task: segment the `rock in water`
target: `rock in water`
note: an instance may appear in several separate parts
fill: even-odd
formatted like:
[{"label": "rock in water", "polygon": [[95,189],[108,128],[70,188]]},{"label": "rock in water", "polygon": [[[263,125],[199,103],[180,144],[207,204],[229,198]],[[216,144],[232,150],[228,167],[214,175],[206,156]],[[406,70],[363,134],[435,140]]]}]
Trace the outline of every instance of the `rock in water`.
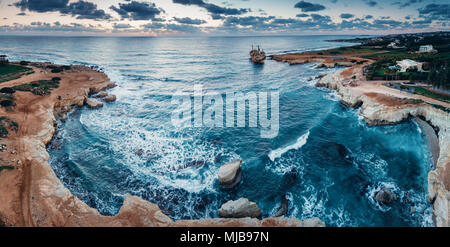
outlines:
[{"label": "rock in water", "polygon": [[242,160],[241,160],[230,162],[220,167],[218,174],[219,184],[224,187],[228,188],[232,188],[236,186],[240,181],[242,176],[241,175],[242,171],[241,167]]},{"label": "rock in water", "polygon": [[296,168],[292,168],[292,169],[283,175],[282,184],[282,189],[286,189],[292,186],[297,180],[298,176],[298,172]]},{"label": "rock in water", "polygon": [[86,102],[86,105],[90,108],[94,108],[92,109],[103,107],[103,103],[93,100],[87,98],[85,104]]},{"label": "rock in water", "polygon": [[103,98],[103,101],[108,102],[112,102],[116,101],[116,96],[112,94],[109,95]]},{"label": "rock in water", "polygon": [[374,199],[376,201],[383,205],[390,204],[393,202],[391,201],[397,200],[397,197],[395,193],[386,188],[383,188],[375,194]]},{"label": "rock in water", "polygon": [[185,168],[199,168],[205,165],[205,161],[201,161],[201,160],[199,161],[191,161],[186,163],[184,167]]},{"label": "rock in water", "polygon": [[108,93],[104,91],[101,92],[94,96],[94,98],[103,98],[109,95],[108,94]]},{"label": "rock in water", "polygon": [[283,195],[281,200],[281,204],[279,208],[275,214],[274,213],[274,217],[280,217],[286,215],[288,210],[289,202],[285,195]]},{"label": "rock in water", "polygon": [[219,210],[219,216],[223,218],[242,218],[247,217],[256,218],[260,217],[261,213],[260,209],[259,208],[256,203],[252,202],[251,202],[246,198],[241,198],[233,202],[232,200],[231,200],[222,205],[220,209]]}]

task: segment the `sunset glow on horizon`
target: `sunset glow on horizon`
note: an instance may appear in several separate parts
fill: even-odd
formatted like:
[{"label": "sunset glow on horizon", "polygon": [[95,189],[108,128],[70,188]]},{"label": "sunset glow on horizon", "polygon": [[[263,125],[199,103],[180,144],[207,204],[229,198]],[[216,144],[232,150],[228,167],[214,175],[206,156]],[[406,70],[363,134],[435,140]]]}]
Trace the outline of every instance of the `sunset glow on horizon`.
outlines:
[{"label": "sunset glow on horizon", "polygon": [[81,35],[117,36],[161,36],[184,35],[194,36],[211,35],[292,35],[325,34],[382,34],[450,30],[450,5],[434,0],[400,0],[396,2],[381,0],[325,0],[317,1],[283,0],[279,1],[261,0],[155,0],[148,1],[128,0],[0,0],[0,34]]}]

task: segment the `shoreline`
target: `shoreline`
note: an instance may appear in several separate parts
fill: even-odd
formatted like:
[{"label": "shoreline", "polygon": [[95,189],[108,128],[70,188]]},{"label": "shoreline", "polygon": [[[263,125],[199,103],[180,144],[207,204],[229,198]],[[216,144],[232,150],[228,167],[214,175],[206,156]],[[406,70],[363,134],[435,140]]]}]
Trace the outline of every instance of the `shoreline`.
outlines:
[{"label": "shoreline", "polygon": [[[113,84],[106,74],[84,66],[74,66],[81,71],[56,73],[42,72],[36,73],[3,83],[2,87],[36,79],[43,77],[59,76],[63,78],[61,88],[55,89],[55,94],[44,96],[34,96],[26,102],[35,104],[28,106],[18,105],[23,116],[16,112],[10,114],[15,118],[20,117],[19,135],[15,134],[5,140],[8,144],[7,159],[15,162],[13,171],[0,171],[0,225],[31,226],[324,226],[323,222],[316,218],[301,220],[294,218],[268,218],[261,220],[252,218],[230,219],[221,218],[173,221],[161,211],[157,205],[131,195],[125,195],[123,204],[116,216],[103,216],[73,195],[56,176],[48,161],[49,156],[46,147],[54,136],[56,119],[63,118],[73,105],[85,106],[90,95],[111,88]],[[369,125],[396,124],[411,116],[422,117],[440,130],[438,138],[441,151],[434,170],[428,173],[428,183],[429,199],[433,206],[433,219],[436,226],[448,226],[448,203],[447,195],[450,182],[448,166],[450,162],[449,137],[449,114],[424,103],[413,103],[410,96],[393,93],[391,89],[362,84],[362,67],[367,64],[361,64],[338,70],[322,77],[316,84],[337,91],[342,99],[342,103],[350,107],[361,107],[361,114]],[[295,58],[296,54],[292,58],[278,61],[287,62],[295,60],[292,64],[312,62],[320,62],[325,68],[336,61],[318,56],[312,57]],[[341,61],[343,65],[353,59],[369,60],[355,57],[346,57]],[[33,123],[38,119],[38,126],[23,127],[23,123]],[[62,91],[67,93],[61,101],[56,95]],[[21,99],[30,92],[17,92]],[[67,77],[73,76],[76,84],[64,77]],[[2,115],[8,114],[2,109]],[[84,77],[76,81],[76,77]],[[5,143],[4,138],[0,142]],[[0,153],[3,159],[4,153]],[[34,68],[35,72],[40,69]]]},{"label": "shoreline", "polygon": [[[450,114],[433,106],[426,102],[437,103],[431,99],[423,100],[425,97],[414,95],[408,95],[387,87],[383,86],[383,82],[374,82],[366,81],[362,73],[364,65],[355,64],[345,69],[341,69],[323,76],[315,85],[319,87],[325,87],[336,91],[341,97],[341,103],[349,107],[356,108],[361,107],[360,114],[368,125],[378,125],[397,124],[411,117],[424,121],[419,124],[423,128],[427,128],[425,133],[429,144],[433,142],[434,127],[439,129],[437,147],[429,145],[430,151],[434,156],[433,158],[436,162],[434,168],[428,174],[428,198],[433,208],[433,221],[437,227],[448,227],[448,221],[450,210],[450,197],[447,196],[450,192]],[[296,53],[298,54],[291,54],[277,55],[272,57],[275,61],[286,62],[292,65],[305,63],[313,61],[319,62],[327,66],[328,62],[334,58],[330,56],[311,55]],[[440,105],[448,108],[449,104],[444,102],[436,102]],[[345,61],[356,57],[345,57]],[[368,59],[364,60],[368,60],[368,64],[373,63]]]},{"label": "shoreline", "polygon": [[182,220],[174,221],[164,214],[157,205],[144,200],[140,197],[125,195],[123,204],[116,216],[103,216],[95,209],[90,207],[71,193],[56,176],[48,161],[49,155],[46,148],[56,134],[56,122],[59,118],[64,119],[67,112],[71,110],[73,106],[98,106],[90,101],[89,96],[103,91],[115,86],[104,73],[97,71],[85,66],[73,66],[70,70],[52,74],[49,69],[34,67],[40,63],[32,63],[32,67],[35,73],[3,83],[2,87],[8,87],[40,80],[48,80],[53,77],[60,77],[59,87],[53,89],[49,95],[42,96],[34,95],[29,92],[15,92],[14,96],[16,103],[14,111],[10,111],[0,108],[0,114],[9,117],[19,124],[18,130],[6,138],[0,139],[0,143],[5,145],[5,149],[0,154],[3,161],[11,165],[12,170],[0,171],[0,225],[9,226],[128,226],[153,227],[166,226],[177,227],[181,226],[192,227],[222,227],[226,226],[249,227],[322,227],[326,225],[318,218],[300,220],[294,217],[290,218],[283,217],[259,219],[253,218],[211,218],[195,220]]}]

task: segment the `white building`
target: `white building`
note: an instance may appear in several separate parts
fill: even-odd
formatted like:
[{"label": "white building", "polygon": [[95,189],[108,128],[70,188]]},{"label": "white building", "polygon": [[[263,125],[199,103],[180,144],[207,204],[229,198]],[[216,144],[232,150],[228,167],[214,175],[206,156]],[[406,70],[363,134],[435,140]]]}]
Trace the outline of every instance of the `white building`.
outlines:
[{"label": "white building", "polygon": [[408,68],[409,69],[415,69],[415,68],[420,72],[422,72],[422,63],[414,61],[415,60],[407,59],[403,59],[405,60],[397,61],[397,66],[400,67],[400,72],[406,72]]},{"label": "white building", "polygon": [[423,45],[421,46],[420,47],[418,53],[423,53],[434,52],[438,52],[435,49],[434,50],[432,45]]}]

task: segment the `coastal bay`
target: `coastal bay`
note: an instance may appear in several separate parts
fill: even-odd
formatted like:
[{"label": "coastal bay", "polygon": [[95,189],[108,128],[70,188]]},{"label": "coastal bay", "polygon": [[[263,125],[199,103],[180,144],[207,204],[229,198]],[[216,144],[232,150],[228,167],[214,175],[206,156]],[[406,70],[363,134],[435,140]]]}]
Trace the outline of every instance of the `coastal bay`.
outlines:
[{"label": "coastal bay", "polygon": [[[152,104],[158,105],[165,101],[159,101],[159,98],[166,98],[164,89],[153,86],[160,84],[164,86],[169,85],[175,88],[179,86],[179,84],[184,83],[177,80],[180,78],[175,71],[171,77],[160,78],[161,80],[154,80],[154,78],[149,78],[152,83],[156,83],[151,86],[155,88],[150,88],[150,90],[146,90],[149,84],[139,84],[138,79],[135,79],[138,84],[133,83],[133,79],[126,79],[128,86],[123,84],[123,74],[132,73],[134,75],[131,78],[139,76],[141,80],[145,74],[149,72],[136,72],[127,71],[126,67],[119,70],[122,73],[122,77],[116,77],[116,72],[111,71],[108,68],[106,74],[114,76],[114,81],[118,83],[119,86],[110,91],[118,96],[118,103],[105,104],[104,108],[90,110],[83,108],[70,113],[66,121],[62,126],[62,129],[58,129],[60,131],[61,137],[60,141],[58,141],[57,135],[51,138],[46,143],[51,143],[47,149],[51,154],[50,157],[52,168],[55,170],[58,178],[61,179],[64,185],[69,187],[71,193],[77,194],[75,198],[79,197],[83,202],[79,202],[95,208],[93,209],[96,213],[91,214],[97,216],[88,216],[98,220],[99,223],[104,225],[113,224],[111,223],[127,225],[290,225],[300,226],[306,223],[294,219],[280,219],[265,218],[269,216],[272,208],[278,208],[277,203],[268,204],[266,201],[275,201],[272,199],[264,199],[264,197],[258,197],[258,195],[252,195],[249,191],[246,191],[246,187],[252,188],[259,183],[255,181],[248,180],[247,174],[256,174],[252,167],[258,167],[259,160],[263,160],[262,163],[269,169],[264,176],[274,178],[275,181],[268,186],[274,186],[274,184],[279,183],[278,178],[282,178],[284,174],[289,174],[285,172],[291,170],[294,167],[298,169],[299,176],[301,179],[293,181],[297,181],[299,187],[294,187],[295,189],[288,190],[290,205],[301,202],[301,200],[295,199],[295,192],[297,189],[308,191],[311,185],[303,184],[311,174],[303,175],[302,168],[320,170],[322,167],[327,165],[327,160],[320,162],[310,159],[306,156],[311,155],[311,153],[302,153],[321,146],[313,146],[317,144],[316,137],[321,136],[320,131],[325,131],[321,128],[313,128],[310,126],[308,128],[302,126],[292,126],[292,132],[288,133],[289,135],[293,134],[294,139],[303,140],[299,137],[307,133],[306,130],[312,129],[303,145],[294,145],[291,143],[296,140],[285,140],[280,138],[277,142],[269,143],[270,148],[264,147],[264,145],[268,145],[261,141],[255,142],[261,150],[264,150],[259,158],[248,154],[246,154],[238,149],[231,149],[235,154],[230,155],[230,153],[223,155],[224,151],[230,151],[230,149],[217,149],[221,151],[216,151],[214,146],[194,146],[192,149],[188,149],[188,146],[182,146],[186,153],[191,152],[191,150],[210,148],[215,152],[206,153],[206,156],[197,156],[204,153],[194,153],[191,155],[203,158],[208,166],[201,169],[202,172],[206,172],[208,169],[212,170],[211,174],[207,173],[203,175],[206,179],[212,178],[212,181],[207,180],[206,194],[202,188],[200,182],[199,185],[195,184],[198,177],[194,177],[190,179],[192,180],[192,184],[185,186],[189,193],[183,192],[182,190],[168,190],[167,187],[174,186],[173,184],[165,184],[166,188],[151,187],[143,187],[146,193],[135,193],[139,187],[135,187],[129,190],[130,193],[138,196],[144,197],[145,200],[140,199],[134,196],[118,196],[118,198],[123,197],[121,200],[115,201],[115,199],[109,202],[107,200],[101,201],[104,199],[93,196],[102,196],[94,191],[89,191],[89,187],[86,187],[81,190],[77,188],[77,183],[70,182],[70,173],[64,173],[65,169],[78,166],[82,172],[81,174],[94,174],[86,171],[90,171],[85,169],[91,169],[98,165],[90,158],[84,161],[73,159],[78,152],[74,145],[80,145],[80,148],[92,146],[91,142],[84,144],[84,134],[78,130],[79,122],[83,128],[92,128],[93,131],[89,133],[99,132],[99,135],[103,135],[103,133],[114,133],[113,125],[102,125],[102,128],[109,130],[105,132],[97,128],[101,122],[97,118],[106,118],[112,115],[113,117],[118,114],[122,114],[122,116],[132,117],[131,114],[124,111],[120,108],[121,104],[126,103],[127,107],[132,107],[133,103],[135,103],[131,97],[136,97],[137,99],[145,99],[146,95],[139,93],[140,90],[145,90],[147,94],[148,92],[157,94],[155,97],[151,97]],[[212,197],[209,191],[212,188],[215,190],[214,177],[214,172],[218,164],[216,164],[214,160],[216,159],[218,153],[222,153],[223,162],[240,156],[244,161],[243,167],[244,172],[243,183],[238,189],[245,192],[238,192],[238,195],[253,197],[251,199],[263,205],[261,207],[265,213],[264,220],[261,221],[256,219],[201,219],[202,218],[214,217],[214,212],[208,212],[209,209],[206,210],[200,207],[191,210],[193,211],[183,209],[183,210],[173,212],[173,209],[183,208],[183,201],[177,202],[174,196],[171,202],[167,202],[165,199],[157,199],[151,194],[146,194],[153,188],[156,188],[156,191],[169,191],[168,195],[184,195],[186,193],[186,197],[180,197],[180,199],[189,198],[189,195],[193,195],[194,198],[208,198],[209,201],[215,202],[211,204],[211,207],[217,207],[222,200],[235,199],[232,197],[235,192],[229,194],[227,193],[220,194],[220,196],[224,196],[224,199],[219,199],[217,203],[214,191]],[[321,91],[313,87],[315,83],[319,80],[315,79],[308,83],[308,78],[317,76],[318,73],[328,73],[329,74],[320,80],[320,83],[330,84],[330,88],[339,89],[335,87],[329,82],[331,75],[338,75],[340,72],[328,68],[315,69],[316,64],[302,64],[299,67],[290,67],[281,63],[277,63],[275,61],[267,61],[264,67],[259,66],[250,66],[246,64],[248,61],[243,62],[243,66],[240,61],[239,64],[244,67],[249,69],[250,72],[256,73],[254,76],[258,79],[255,79],[255,84],[250,85],[257,88],[257,82],[260,78],[257,73],[262,73],[261,76],[276,75],[276,73],[280,73],[279,77],[276,76],[269,79],[273,81],[282,80],[282,76],[288,76],[288,73],[294,73],[295,75],[291,77],[290,75],[288,80],[279,83],[287,95],[294,94],[299,94],[298,98],[291,99],[288,97],[282,98],[285,101],[302,102],[301,99],[307,96],[301,92],[318,95],[319,97],[323,97],[323,101],[313,101],[312,97],[310,103],[311,104],[321,104],[322,110],[316,110],[321,108],[313,108],[316,111],[323,111],[324,116],[331,110],[333,117],[326,117],[323,126],[327,127],[336,124],[334,116],[339,117],[338,115],[341,114],[340,118],[345,119],[345,123],[353,121],[358,127],[360,124],[356,112],[349,111],[347,109],[339,109],[339,101],[347,97],[343,93],[341,96],[334,96],[332,91]],[[295,213],[295,209],[291,208],[289,216],[296,216],[302,219],[308,218],[308,214],[311,218],[312,216],[324,217],[324,220],[332,225],[358,225],[358,223],[350,223],[350,222],[338,223],[337,218],[332,218],[335,212],[328,214],[327,210],[319,208],[319,203],[309,200],[308,203],[313,203],[316,209],[314,209],[308,213],[308,208],[303,205],[298,209],[298,211],[302,210],[305,214]],[[139,158],[138,153],[143,153],[140,155],[147,158],[147,160],[159,161],[157,157],[148,156],[153,154],[160,154],[154,149],[150,150],[145,148],[145,141],[143,145],[135,145],[140,143],[127,143],[123,145],[125,147],[132,146],[132,148],[125,150],[129,153],[129,156],[126,156],[124,161],[120,161],[129,164],[136,161],[141,162],[139,160],[144,158]],[[343,158],[339,158],[339,162],[342,160],[342,164],[337,163],[336,166],[344,165],[350,162],[346,161],[346,156],[350,156],[357,161],[351,161],[359,164],[371,163],[366,161],[358,161],[358,157],[361,153],[358,151],[359,148],[348,143],[340,144],[340,143],[334,144],[331,141],[321,145],[333,145],[335,146],[328,147],[331,151],[336,148],[336,153],[328,153],[328,155],[335,155],[340,153],[339,150],[347,153],[355,152],[354,155],[345,154]],[[395,137],[398,138],[398,134],[402,140],[411,140],[401,136],[406,136],[413,130],[413,139],[419,136],[414,128],[412,130],[409,129],[413,127],[407,122],[391,128],[399,128],[398,132]],[[138,206],[142,209],[154,211],[155,219],[146,222],[140,220],[139,215],[141,211],[134,209],[130,209]],[[217,145],[218,143],[229,143],[227,139],[221,136],[220,137],[207,137],[208,140]],[[72,224],[88,225],[95,224],[92,222],[84,222],[80,218],[76,222],[72,220],[67,221],[67,226]],[[366,135],[371,131],[377,131],[363,125],[358,128],[362,129],[357,135]],[[60,162],[66,157],[61,152],[69,152],[72,158],[73,163]],[[162,205],[163,209],[162,211],[153,206],[149,207],[148,200],[158,203],[158,205]],[[186,216],[183,216],[197,212],[198,215],[193,217],[201,220],[193,221],[185,218]],[[375,102],[382,105],[385,98],[377,96],[372,98],[373,100],[380,100]],[[273,156],[271,159],[270,151],[283,150],[282,154]],[[122,220],[116,221],[112,219],[120,219],[122,217],[126,217],[136,219],[134,222]],[[367,119],[369,123],[375,123],[378,116],[369,116]],[[406,162],[411,162],[407,164],[413,164],[413,168],[423,164],[414,160]],[[53,141],[61,142],[61,148],[52,147]],[[307,159],[308,163],[314,164],[315,166],[309,166],[307,164],[299,163],[301,159]],[[133,167],[132,174],[140,169],[146,170],[145,166],[139,167]],[[204,78],[205,81],[212,80],[214,83],[216,79],[218,83],[219,80],[224,80],[221,78]],[[128,181],[128,185],[133,185],[133,183],[142,182],[144,179]],[[359,105],[360,103],[354,101],[343,101],[348,103],[348,105]],[[138,110],[139,114],[147,114],[149,112],[144,108]],[[120,190],[114,191],[114,193],[123,193],[123,191],[127,191],[124,187],[119,187]],[[397,129],[383,129],[383,132],[395,132]],[[423,145],[424,140],[418,138],[418,145]],[[113,171],[117,171],[118,173],[113,172],[112,174],[119,174],[121,176],[121,171],[114,168]],[[348,214],[341,219],[347,220],[352,217]],[[295,121],[304,120],[305,117],[294,118]],[[344,166],[342,168],[352,171],[350,166]],[[174,179],[174,182],[182,183],[186,181]],[[237,143],[237,147],[248,145],[248,143],[241,144]],[[103,141],[94,141],[94,147]],[[114,187],[100,188],[103,194],[103,191]],[[296,90],[290,91],[286,89],[293,86]],[[128,141],[128,137],[126,132],[123,140]],[[160,69],[159,72],[164,74],[169,72]],[[338,135],[331,130],[326,130],[333,135]],[[42,222],[40,224],[53,224],[54,222]],[[168,136],[155,136],[161,138],[170,138]],[[282,132],[282,138],[285,138],[287,134]],[[140,121],[139,118],[133,118],[133,121]],[[101,214],[106,215],[102,216],[95,211],[100,210]],[[333,179],[326,176],[323,180]],[[292,79],[299,76],[302,77],[297,80]],[[334,80],[341,80],[340,76],[338,78],[332,78]],[[366,191],[363,191],[363,200],[366,200],[364,195]],[[36,222],[36,219],[31,219],[29,222]],[[317,221],[314,225],[323,225]],[[121,124],[112,119],[117,127],[117,124]],[[162,139],[159,144],[167,144],[167,142],[162,142]],[[156,183],[161,183],[161,180],[156,179]],[[240,88],[238,83],[232,85]],[[112,207],[110,205],[115,205],[117,203],[119,211],[116,206]],[[111,156],[117,151],[113,149]],[[136,126],[131,125],[131,128],[134,130]],[[210,62],[211,60],[208,58],[204,61]],[[329,104],[329,108],[322,105]],[[294,109],[286,105],[287,109]],[[124,92],[133,92],[129,95]],[[171,217],[163,216],[165,213]],[[163,60],[156,61],[159,63],[163,62]],[[396,123],[404,119],[402,117]],[[155,115],[152,116],[162,120]],[[404,155],[401,152],[396,154]],[[272,159],[273,165],[269,162]],[[59,202],[52,202],[60,205]],[[234,77],[236,81],[239,77]],[[121,131],[119,129],[115,129],[115,131]],[[109,208],[114,208],[108,212]],[[107,137],[106,142],[110,141]],[[285,168],[282,163],[287,165]],[[289,84],[286,87],[283,84]],[[426,160],[426,154],[423,153]],[[111,161],[104,160],[107,163]],[[178,164],[178,161],[172,164]],[[184,159],[182,163],[187,162]],[[63,224],[60,222],[56,225]],[[297,133],[294,129],[298,129]],[[351,74],[350,79],[354,74]],[[364,91],[365,94],[369,91]],[[142,152],[137,151],[142,149]],[[296,155],[301,155],[302,158]],[[419,204],[419,201],[414,203]],[[383,117],[381,120],[385,121]],[[235,135],[236,133],[229,133]],[[377,209],[370,209],[370,210],[377,210]],[[187,82],[188,85],[191,81]],[[201,64],[203,61],[199,61]],[[89,157],[82,153],[86,157]],[[377,158],[371,158],[376,160]],[[335,169],[331,167],[329,169]],[[192,170],[188,170],[190,173]],[[377,182],[371,182],[377,184]],[[307,196],[307,194],[301,196]],[[332,217],[328,219],[326,217]],[[313,192],[312,195],[316,194]],[[147,126],[145,128],[150,128]],[[395,162],[392,160],[390,162]],[[105,219],[110,219],[111,221]],[[378,135],[378,132],[375,132]],[[81,176],[78,179],[82,178]],[[148,211],[145,214],[148,214]]]}]

